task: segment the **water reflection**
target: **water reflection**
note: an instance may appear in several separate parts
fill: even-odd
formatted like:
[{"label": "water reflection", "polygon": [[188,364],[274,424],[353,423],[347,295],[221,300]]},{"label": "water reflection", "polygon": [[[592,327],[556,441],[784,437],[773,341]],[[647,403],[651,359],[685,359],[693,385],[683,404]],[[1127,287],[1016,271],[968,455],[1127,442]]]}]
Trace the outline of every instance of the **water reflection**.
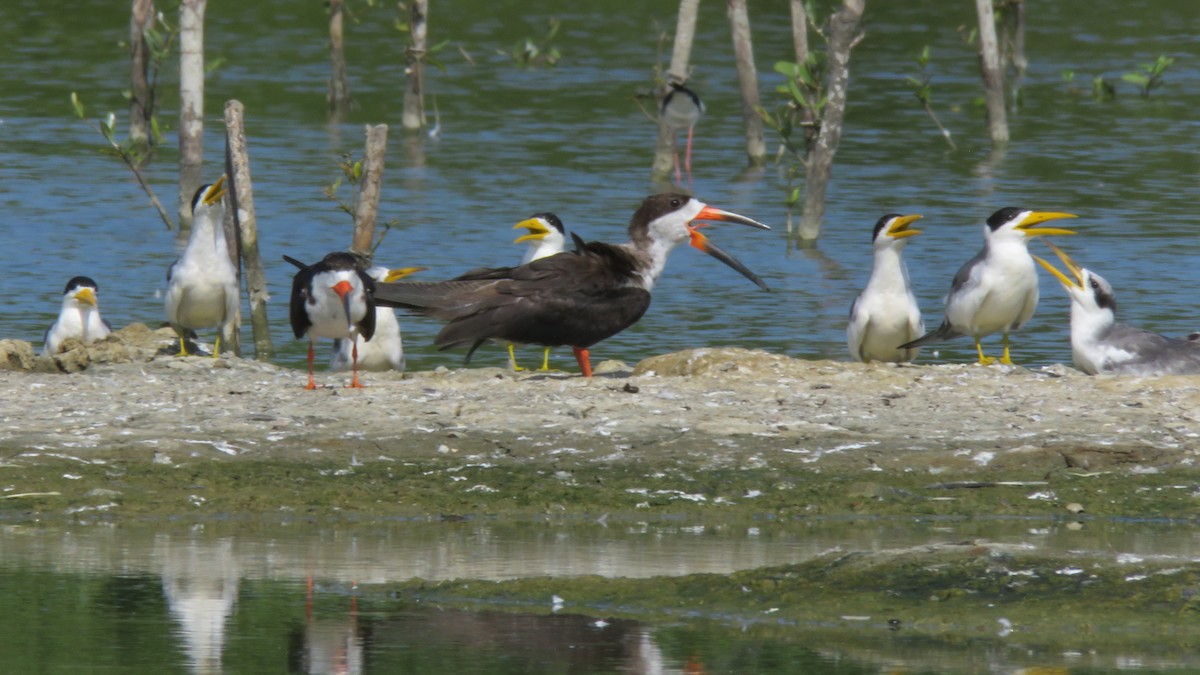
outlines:
[{"label": "water reflection", "polygon": [[[884,617],[830,616],[818,626],[772,621],[771,616],[734,618],[705,614],[701,597],[666,624],[611,617],[604,607],[580,607],[565,589],[563,605],[515,605],[508,611],[481,608],[387,595],[385,584],[412,579],[504,579],[598,575],[607,577],[720,573],[802,561],[830,551],[872,551],[979,539],[1019,546],[1032,553],[1091,559],[1118,566],[1145,559],[1181,565],[1200,561],[1200,531],[1190,523],[1020,520],[833,519],[713,524],[674,522],[403,522],[337,525],[213,523],[193,527],[80,525],[67,528],[9,526],[0,530],[0,634],[36,623],[35,638],[54,647],[31,650],[0,637],[0,661],[26,671],[53,671],[74,663],[83,649],[97,665],[179,665],[194,673],[278,670],[285,661],[290,673],[431,672],[617,672],[640,673],[731,672],[876,672],[895,668],[953,672],[1013,672],[1033,666],[1170,670],[1200,665],[1200,659],[1176,644],[1047,654],[1035,635],[1005,629],[1002,613],[979,618],[978,641],[951,645]],[[652,611],[616,597],[611,611],[627,616]]]},{"label": "water reflection", "polygon": [[306,583],[305,621],[303,630],[293,629],[289,638],[288,671],[292,673],[335,673],[353,675],[364,672],[366,642],[371,639],[372,628],[370,624],[360,627],[358,620],[357,597],[350,596],[347,610],[325,613],[319,616],[314,614],[314,580],[310,577]]},{"label": "water reflection", "polygon": [[154,537],[154,550],[150,558],[160,562],[163,592],[173,619],[177,622],[180,638],[184,645],[191,671],[195,673],[222,673],[221,658],[225,644],[226,622],[233,612],[238,597],[239,573],[233,539],[225,537],[210,542],[191,538],[176,538],[165,534]]},{"label": "water reflection", "polygon": [[682,666],[664,654],[649,630],[639,622],[628,620],[605,620],[581,615],[541,614],[415,608],[411,610],[371,619],[368,631],[372,658],[385,663],[408,654],[418,670],[436,670],[440,672],[489,672],[488,663],[506,663],[510,672],[625,673],[683,673]]}]

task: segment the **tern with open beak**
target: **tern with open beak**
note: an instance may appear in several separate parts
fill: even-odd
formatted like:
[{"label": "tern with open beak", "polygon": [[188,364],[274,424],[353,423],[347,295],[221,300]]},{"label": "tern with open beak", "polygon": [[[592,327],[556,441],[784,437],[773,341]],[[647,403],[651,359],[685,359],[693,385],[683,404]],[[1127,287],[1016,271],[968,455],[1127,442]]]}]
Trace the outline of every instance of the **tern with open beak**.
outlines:
[{"label": "tern with open beak", "polygon": [[847,341],[850,354],[856,361],[911,362],[916,356],[920,348],[898,349],[897,344],[915,339],[924,333],[924,325],[916,298],[911,288],[907,268],[902,257],[902,252],[910,237],[920,234],[921,230],[910,227],[913,222],[920,219],[921,215],[902,215],[893,213],[881,217],[875,226],[873,237],[874,258],[871,274],[866,286],[853,302],[847,327]]},{"label": "tern with open beak", "polygon": [[[542,212],[533,215],[529,218],[516,224],[512,229],[525,229],[529,232],[516,238],[513,243],[527,243],[527,249],[521,264],[527,263],[561,253],[564,249],[566,235],[563,223],[554,213]],[[507,347],[510,365],[515,372],[526,370],[517,363],[515,353],[515,345],[510,342]],[[550,347],[544,347],[541,371],[549,371]]]},{"label": "tern with open beak", "polygon": [[1168,337],[1116,321],[1116,303],[1111,285],[1100,276],[1078,265],[1058,247],[1046,242],[1064,264],[1071,276],[1060,271],[1044,259],[1034,255],[1035,260],[1059,280],[1071,299],[1070,332],[1073,362],[1077,368],[1090,375],[1106,373],[1141,376],[1200,374],[1200,339],[1180,339]]},{"label": "tern with open beak", "polygon": [[165,298],[166,319],[180,338],[179,356],[188,356],[185,339],[192,330],[217,327],[218,331],[212,356],[219,356],[222,336],[229,337],[238,319],[238,272],[230,256],[224,232],[222,199],[226,193],[224,175],[215,182],[198,188],[192,203],[193,217],[190,235],[183,253],[169,268],[167,276],[168,286]]},{"label": "tern with open beak", "polygon": [[962,336],[971,336],[974,340],[980,365],[990,365],[997,360],[984,355],[980,338],[999,332],[1003,333],[1003,353],[999,363],[1011,365],[1009,334],[1023,326],[1034,314],[1039,298],[1037,268],[1027,249],[1028,239],[1039,236],[1076,234],[1072,230],[1036,226],[1043,222],[1077,217],[1073,214],[1054,212],[1040,212],[1014,207],[1007,207],[997,211],[986,221],[984,248],[959,269],[945,298],[945,317],[938,329],[915,340],[899,345],[897,349],[909,349]]}]

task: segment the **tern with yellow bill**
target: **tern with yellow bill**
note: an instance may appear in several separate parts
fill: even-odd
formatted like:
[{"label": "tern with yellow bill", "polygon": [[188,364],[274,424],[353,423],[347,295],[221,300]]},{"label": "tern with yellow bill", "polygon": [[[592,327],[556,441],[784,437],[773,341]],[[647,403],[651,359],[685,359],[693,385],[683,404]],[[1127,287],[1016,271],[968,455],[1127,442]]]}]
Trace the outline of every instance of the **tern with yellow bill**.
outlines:
[{"label": "tern with yellow bill", "polygon": [[43,337],[44,347],[42,353],[45,357],[58,353],[64,341],[72,337],[86,344],[106,338],[111,331],[111,325],[100,316],[98,305],[98,286],[94,280],[85,276],[76,276],[69,280],[64,290],[60,312],[55,322],[48,328]]},{"label": "tern with yellow bill", "polygon": [[871,274],[866,286],[853,302],[847,327],[847,343],[850,354],[856,361],[909,362],[916,358],[919,348],[899,349],[898,344],[915,339],[924,333],[924,324],[902,255],[909,238],[922,232],[909,226],[923,216],[890,213],[880,218],[874,227],[873,238],[874,257]]},{"label": "tern with yellow bill", "polygon": [[469,355],[485,341],[492,340],[547,346],[571,346],[584,376],[592,376],[589,347],[634,325],[650,306],[651,290],[663,270],[671,250],[684,241],[717,258],[766,290],[766,284],[737,260],[714,245],[699,230],[694,221],[723,221],[770,229],[753,219],[707,205],[684,194],[657,194],[644,199],[629,224],[630,242],[618,245],[583,241],[575,236],[576,249],[516,267],[474,271],[444,282],[380,283],[376,290],[376,300],[383,305],[404,307],[447,322],[434,341],[441,349],[467,345]]},{"label": "tern with yellow bill", "polygon": [[1034,314],[1039,297],[1037,268],[1027,249],[1028,239],[1039,236],[1076,234],[1073,230],[1035,226],[1048,221],[1077,217],[1072,214],[1056,212],[1041,212],[1008,206],[996,212],[986,221],[984,248],[959,269],[945,298],[945,317],[938,329],[915,340],[899,345],[898,349],[908,349],[963,336],[970,336],[974,339],[980,365],[989,365],[996,362],[996,358],[984,356],[980,338],[1000,331],[1003,335],[1003,354],[998,362],[1011,365],[1009,334],[1023,326]]},{"label": "tern with yellow bill", "polygon": [[[553,212],[541,212],[533,215],[529,218],[516,224],[512,229],[525,229],[529,232],[515,239],[513,243],[527,243],[528,247],[521,264],[527,263],[561,253],[564,249],[565,241],[565,229],[562,222]],[[514,344],[510,342],[507,346],[510,364],[513,370],[519,372],[525,370],[516,361]],[[544,347],[542,371],[549,371],[550,347]]]},{"label": "tern with yellow bill", "polygon": [[238,319],[239,299],[237,270],[229,254],[223,226],[223,198],[226,193],[224,175],[215,182],[198,188],[192,203],[193,217],[190,235],[182,254],[170,267],[167,274],[168,286],[165,298],[166,318],[179,337],[180,345],[179,356],[188,356],[185,340],[190,331],[215,327],[219,329],[212,356],[219,356],[222,336],[229,336]]},{"label": "tern with yellow bill", "polygon": [[527,249],[520,264],[524,264],[560,253],[564,250],[566,236],[564,226],[560,219],[553,213],[547,212],[539,212],[513,226],[513,229],[524,229],[529,231],[515,239],[513,243],[527,243]]},{"label": "tern with yellow bill", "polygon": [[1156,376],[1200,373],[1200,339],[1183,339],[1171,338],[1116,321],[1116,303],[1111,285],[1097,274],[1079,266],[1062,250],[1047,242],[1069,272],[1071,277],[1036,255],[1035,260],[1058,279],[1071,297],[1070,332],[1073,362],[1077,368],[1090,375],[1106,373],[1139,376]]}]

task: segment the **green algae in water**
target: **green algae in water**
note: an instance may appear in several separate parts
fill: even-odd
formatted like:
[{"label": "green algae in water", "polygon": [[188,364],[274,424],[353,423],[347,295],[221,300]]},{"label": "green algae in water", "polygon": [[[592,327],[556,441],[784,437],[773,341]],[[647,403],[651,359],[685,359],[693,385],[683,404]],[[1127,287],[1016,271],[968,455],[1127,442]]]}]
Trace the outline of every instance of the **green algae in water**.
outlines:
[{"label": "green algae in water", "polygon": [[[828,515],[975,516],[1069,516],[1066,505],[1078,502],[1085,510],[1084,516],[1174,517],[1194,513],[1198,482],[1192,471],[1175,470],[1135,477],[1123,472],[1055,472],[989,471],[939,474],[936,481],[921,472],[881,475],[871,472],[835,471],[815,472],[792,468],[697,468],[692,460],[669,459],[616,463],[567,458],[524,460],[498,454],[465,458],[394,461],[343,462],[317,458],[308,461],[236,459],[187,461],[172,465],[149,464],[144,459],[81,463],[52,459],[23,460],[0,467],[0,479],[18,498],[0,499],[0,516],[49,518],[99,514],[105,517],[227,517],[231,515],[289,513],[316,516],[399,517],[484,515],[506,517],[552,514],[636,513],[743,517],[764,514],[788,517]],[[955,482],[989,487],[954,488]]]}]

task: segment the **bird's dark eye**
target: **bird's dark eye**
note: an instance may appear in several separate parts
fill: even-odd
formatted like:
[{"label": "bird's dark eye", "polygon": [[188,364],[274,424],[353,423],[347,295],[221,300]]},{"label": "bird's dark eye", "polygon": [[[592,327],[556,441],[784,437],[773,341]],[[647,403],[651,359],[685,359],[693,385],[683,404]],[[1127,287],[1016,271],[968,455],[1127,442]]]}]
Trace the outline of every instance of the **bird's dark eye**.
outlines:
[{"label": "bird's dark eye", "polygon": [[1094,279],[1090,281],[1090,285],[1092,289],[1097,290],[1100,288],[1099,283],[1095,280]]},{"label": "bird's dark eye", "polygon": [[673,198],[670,203],[672,208],[678,208],[682,204],[681,200],[677,198]]}]

